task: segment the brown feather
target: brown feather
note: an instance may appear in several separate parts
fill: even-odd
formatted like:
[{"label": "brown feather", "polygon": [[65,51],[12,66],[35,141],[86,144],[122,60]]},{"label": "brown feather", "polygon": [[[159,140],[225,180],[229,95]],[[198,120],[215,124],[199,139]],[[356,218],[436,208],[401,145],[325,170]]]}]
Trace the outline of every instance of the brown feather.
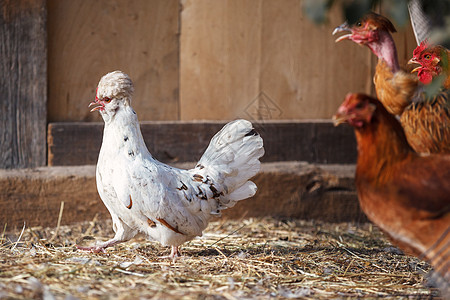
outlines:
[{"label": "brown feather", "polygon": [[373,79],[376,91],[377,97],[389,112],[395,115],[401,115],[403,111],[411,102],[413,97],[417,90],[419,81],[417,77],[402,71],[397,72],[394,74],[385,61],[380,59],[376,67],[376,71]]},{"label": "brown feather", "polygon": [[372,12],[371,12],[367,14],[359,21],[362,23],[367,23],[374,27],[372,28],[374,29],[383,30],[389,32],[395,33],[396,31],[395,27],[394,26],[390,21],[390,20],[383,16]]},{"label": "brown feather", "polygon": [[177,233],[182,234],[184,235],[185,234],[181,232],[176,228],[175,228],[168,223],[163,219],[158,219],[156,220],[160,222],[160,223],[168,228],[173,231]]},{"label": "brown feather", "polygon": [[130,198],[130,202],[128,206],[125,206],[129,209],[131,209],[133,204],[132,201],[131,195],[128,197]]},{"label": "brown feather", "polygon": [[156,223],[152,220],[148,218],[147,221],[148,225],[152,228],[155,228],[156,227]]},{"label": "brown feather", "polygon": [[448,91],[440,93],[429,99],[424,99],[423,101],[409,105],[404,111],[400,120],[405,131],[408,141],[415,151],[419,153],[450,153],[450,108],[448,98]]}]

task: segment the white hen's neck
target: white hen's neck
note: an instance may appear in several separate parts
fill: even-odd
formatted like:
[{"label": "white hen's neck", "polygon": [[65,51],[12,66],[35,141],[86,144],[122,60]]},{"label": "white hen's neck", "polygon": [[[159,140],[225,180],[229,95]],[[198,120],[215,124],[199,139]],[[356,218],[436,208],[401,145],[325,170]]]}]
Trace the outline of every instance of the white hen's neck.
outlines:
[{"label": "white hen's neck", "polygon": [[122,152],[121,150],[124,149],[123,153],[132,155],[147,154],[151,157],[150,153],[148,151],[142,136],[137,116],[131,106],[120,107],[110,122],[105,122],[105,127],[104,131],[103,144],[107,143],[107,147],[111,147],[113,152],[117,151]]}]

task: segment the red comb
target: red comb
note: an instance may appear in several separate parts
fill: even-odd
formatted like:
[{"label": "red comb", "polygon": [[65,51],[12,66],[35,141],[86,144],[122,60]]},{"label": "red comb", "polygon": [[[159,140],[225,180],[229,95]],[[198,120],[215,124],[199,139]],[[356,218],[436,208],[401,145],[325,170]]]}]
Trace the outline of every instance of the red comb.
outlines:
[{"label": "red comb", "polygon": [[413,56],[417,56],[420,55],[421,52],[427,48],[428,48],[429,45],[427,40],[423,40],[420,44],[420,45],[416,47],[416,48],[413,52]]}]

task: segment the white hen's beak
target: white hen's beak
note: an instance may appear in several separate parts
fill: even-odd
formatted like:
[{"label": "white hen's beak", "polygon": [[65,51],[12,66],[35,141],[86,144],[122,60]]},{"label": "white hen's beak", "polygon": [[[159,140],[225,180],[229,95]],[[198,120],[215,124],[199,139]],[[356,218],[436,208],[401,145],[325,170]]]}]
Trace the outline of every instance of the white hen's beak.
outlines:
[{"label": "white hen's beak", "polygon": [[97,110],[103,110],[104,108],[104,103],[103,103],[96,97],[95,101],[91,102],[88,107],[90,107],[94,105],[99,105],[95,107],[94,107],[89,111],[92,112],[93,112]]}]

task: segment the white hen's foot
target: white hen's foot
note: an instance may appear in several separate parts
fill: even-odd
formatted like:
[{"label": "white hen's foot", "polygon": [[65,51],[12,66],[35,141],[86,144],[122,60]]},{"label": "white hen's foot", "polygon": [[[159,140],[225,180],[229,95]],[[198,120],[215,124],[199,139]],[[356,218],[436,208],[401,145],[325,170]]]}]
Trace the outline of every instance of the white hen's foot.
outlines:
[{"label": "white hen's foot", "polygon": [[181,254],[180,254],[178,246],[172,246],[171,248],[171,252],[169,257],[173,259],[177,259],[176,258],[181,256]]},{"label": "white hen's foot", "polygon": [[112,239],[98,245],[92,246],[87,246],[87,247],[76,245],[77,249],[84,251],[87,251],[93,253],[98,253],[103,252],[101,253],[106,253],[106,248],[114,245],[120,242],[120,241],[116,239]]},{"label": "white hen's foot", "polygon": [[159,257],[162,259],[166,259],[169,258],[173,260],[174,263],[178,257],[181,257],[178,246],[172,246],[170,255],[166,256]]}]

